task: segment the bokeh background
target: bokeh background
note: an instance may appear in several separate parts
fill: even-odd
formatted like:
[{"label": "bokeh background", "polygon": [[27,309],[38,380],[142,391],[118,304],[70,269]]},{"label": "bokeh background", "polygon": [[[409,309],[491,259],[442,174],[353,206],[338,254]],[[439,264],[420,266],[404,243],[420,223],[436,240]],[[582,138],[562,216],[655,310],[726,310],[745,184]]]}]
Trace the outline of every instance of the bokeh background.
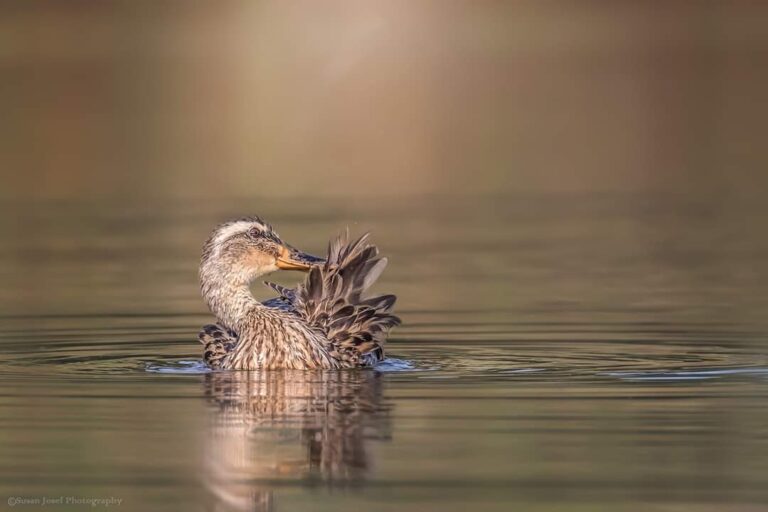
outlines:
[{"label": "bokeh background", "polygon": [[[383,247],[412,249],[400,280],[448,265],[451,249],[479,246],[472,259],[454,257],[448,272],[487,275],[506,267],[510,280],[532,275],[509,275],[521,262],[510,256],[523,246],[543,242],[541,264],[574,277],[573,262],[586,274],[599,263],[587,253],[560,257],[575,235],[599,253],[654,254],[653,268],[632,270],[630,288],[668,262],[687,274],[702,257],[745,287],[765,282],[765,274],[752,263],[765,247],[759,240],[766,221],[764,195],[768,181],[765,121],[768,117],[768,5],[762,2],[547,1],[479,2],[440,1],[282,2],[146,2],[132,1],[4,2],[0,6],[0,163],[6,283],[2,306],[11,311],[113,310],[115,296],[127,298],[118,308],[155,309],[182,298],[199,311],[194,272],[201,242],[213,225],[229,217],[257,213],[276,224],[292,243],[320,252],[328,236],[345,225],[375,231]],[[439,296],[457,294],[471,301],[488,293],[447,282],[439,292],[417,299],[424,286],[405,292],[405,306],[449,305]],[[565,290],[561,279],[542,294],[576,298],[604,292],[586,279],[582,288]],[[641,227],[590,223],[624,216],[644,216]],[[414,256],[460,225],[455,237],[422,259]],[[707,275],[684,276],[694,294],[710,286]],[[531,240],[516,243],[521,233],[510,222],[527,225]],[[733,257],[733,250],[752,259],[749,265]],[[540,238],[556,232],[557,247]],[[705,249],[731,252],[714,256]]]},{"label": "bokeh background", "polygon": [[3,2],[0,8],[0,68],[2,72],[0,151],[4,198],[29,201],[52,197],[185,197],[214,200],[218,193],[232,193],[287,197],[409,195],[424,193],[457,194],[537,190],[560,191],[672,190],[684,194],[692,186],[705,189],[720,199],[766,186],[765,120],[768,116],[767,5],[762,2],[545,1],[234,2],[58,1]]}]

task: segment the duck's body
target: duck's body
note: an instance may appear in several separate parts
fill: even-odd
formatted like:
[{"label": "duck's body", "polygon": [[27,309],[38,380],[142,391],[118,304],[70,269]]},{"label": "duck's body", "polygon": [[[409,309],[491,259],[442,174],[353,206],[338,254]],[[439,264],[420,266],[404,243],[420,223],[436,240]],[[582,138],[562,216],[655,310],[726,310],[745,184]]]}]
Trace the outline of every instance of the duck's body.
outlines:
[{"label": "duck's body", "polygon": [[[204,247],[200,271],[202,295],[219,323],[204,326],[199,337],[204,346],[204,359],[210,367],[220,369],[332,369],[370,366],[384,358],[383,343],[389,330],[400,322],[390,312],[396,297],[387,295],[365,300],[361,296],[385,268],[386,260],[378,257],[378,250],[368,243],[366,235],[352,243],[343,235],[330,243],[326,261],[302,253],[284,244],[269,226],[257,217],[227,223],[217,228]],[[261,303],[252,296],[249,285],[255,278],[280,268],[307,270],[309,277],[294,290],[267,283],[281,296]]]}]

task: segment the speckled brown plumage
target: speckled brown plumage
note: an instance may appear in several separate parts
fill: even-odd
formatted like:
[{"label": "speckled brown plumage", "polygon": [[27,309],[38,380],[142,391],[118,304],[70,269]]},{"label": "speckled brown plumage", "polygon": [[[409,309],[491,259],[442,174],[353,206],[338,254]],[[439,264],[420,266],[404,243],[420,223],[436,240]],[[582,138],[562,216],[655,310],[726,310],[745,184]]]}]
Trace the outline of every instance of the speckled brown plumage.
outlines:
[{"label": "speckled brown plumage", "polygon": [[[351,243],[346,233],[331,241],[326,261],[305,254],[283,243],[272,227],[255,217],[225,223],[216,229],[204,246],[200,270],[202,295],[219,322],[204,327],[199,336],[204,346],[204,359],[212,368],[227,369],[332,369],[370,366],[384,358],[383,346],[387,334],[400,320],[390,313],[396,299],[392,294],[367,299],[362,296],[383,271],[387,259],[379,257],[377,248],[369,243],[367,234]],[[303,269],[309,272],[307,279],[294,290],[266,283],[281,295],[261,304],[250,294],[249,285],[255,278],[281,268]]]}]

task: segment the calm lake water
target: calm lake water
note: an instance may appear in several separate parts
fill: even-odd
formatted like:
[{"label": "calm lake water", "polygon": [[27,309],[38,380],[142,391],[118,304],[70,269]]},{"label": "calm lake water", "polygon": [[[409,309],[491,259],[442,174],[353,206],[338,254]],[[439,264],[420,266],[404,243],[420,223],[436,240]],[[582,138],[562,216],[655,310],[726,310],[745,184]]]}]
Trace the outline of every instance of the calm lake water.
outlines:
[{"label": "calm lake water", "polygon": [[[652,194],[390,197],[377,201],[272,200],[261,198],[162,200],[139,198],[4,204],[0,235],[0,496],[30,499],[65,496],[122,499],[116,510],[436,511],[583,510],[764,510],[768,501],[768,239],[764,234],[767,207],[755,201],[724,203],[715,192],[684,197]],[[200,246],[217,221],[254,212],[267,218],[290,244],[321,254],[329,237],[348,224],[354,233],[370,229],[391,264],[376,288],[398,294],[403,326],[394,332],[387,349],[391,359],[376,370],[353,372],[206,372],[200,363],[197,328],[211,320],[199,297],[196,273]],[[278,275],[282,283],[296,282],[300,274]],[[56,510],[93,509],[86,505],[67,505]],[[38,508],[22,502],[15,509]]]}]

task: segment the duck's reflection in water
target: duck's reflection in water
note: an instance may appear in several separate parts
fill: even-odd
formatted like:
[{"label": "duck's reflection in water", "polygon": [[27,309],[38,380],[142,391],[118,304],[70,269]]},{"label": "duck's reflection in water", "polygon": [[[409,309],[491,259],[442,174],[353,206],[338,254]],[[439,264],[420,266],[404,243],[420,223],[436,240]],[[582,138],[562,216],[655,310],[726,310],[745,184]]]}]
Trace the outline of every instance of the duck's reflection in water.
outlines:
[{"label": "duck's reflection in water", "polygon": [[383,379],[381,374],[372,370],[310,371],[283,370],[279,371],[242,371],[209,373],[205,377],[206,394],[213,406],[205,456],[205,480],[215,501],[215,510],[275,510],[273,489],[291,484],[308,485],[347,486],[363,480],[372,464],[367,445],[370,440],[390,438],[389,409],[383,398]]}]

